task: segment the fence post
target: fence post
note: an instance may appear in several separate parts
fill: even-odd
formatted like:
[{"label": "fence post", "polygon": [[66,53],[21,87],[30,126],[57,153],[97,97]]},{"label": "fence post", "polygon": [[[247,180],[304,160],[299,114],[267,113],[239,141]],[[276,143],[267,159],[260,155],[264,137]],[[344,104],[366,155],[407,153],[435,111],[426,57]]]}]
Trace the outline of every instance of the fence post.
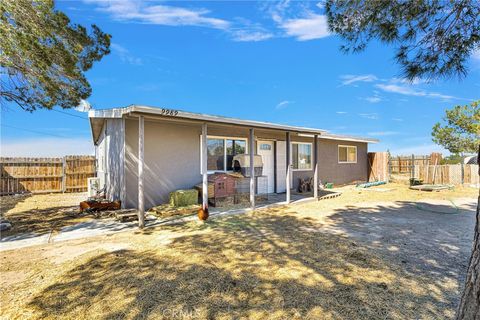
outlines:
[{"label": "fence post", "polygon": [[462,157],[461,164],[461,184],[464,185],[465,175],[464,157],[462,155],[461,159]]},{"label": "fence post", "polygon": [[65,155],[62,159],[62,193],[65,193],[66,189],[66,160]]},{"label": "fence post", "polygon": [[391,154],[387,153],[387,161],[388,173],[388,177],[387,181],[390,182],[391,177],[392,173],[392,164],[391,160],[392,160],[390,155]]},{"label": "fence post", "polygon": [[412,154],[412,157],[411,162],[412,160],[411,167],[411,178],[415,179],[415,156],[416,155]]}]

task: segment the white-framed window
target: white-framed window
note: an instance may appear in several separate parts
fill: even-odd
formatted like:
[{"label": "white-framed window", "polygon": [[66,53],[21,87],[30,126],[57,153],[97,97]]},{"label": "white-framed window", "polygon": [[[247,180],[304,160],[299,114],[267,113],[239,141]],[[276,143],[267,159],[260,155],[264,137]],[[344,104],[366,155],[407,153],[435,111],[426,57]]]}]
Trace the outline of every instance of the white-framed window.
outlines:
[{"label": "white-framed window", "polygon": [[357,146],[339,145],[338,148],[338,163],[357,163]]},{"label": "white-framed window", "polygon": [[235,155],[247,153],[248,147],[246,138],[229,137],[213,136],[207,136],[207,172],[228,171],[233,171],[233,158]]},{"label": "white-framed window", "polygon": [[312,143],[296,142],[292,142],[291,145],[292,167],[293,170],[312,170]]}]

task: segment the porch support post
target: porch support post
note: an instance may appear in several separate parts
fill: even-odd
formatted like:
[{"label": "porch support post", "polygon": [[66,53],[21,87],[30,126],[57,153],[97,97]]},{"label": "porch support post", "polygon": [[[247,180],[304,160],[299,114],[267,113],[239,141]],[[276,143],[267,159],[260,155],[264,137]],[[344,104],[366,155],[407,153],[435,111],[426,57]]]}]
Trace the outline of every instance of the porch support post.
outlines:
[{"label": "porch support post", "polygon": [[203,122],[202,127],[202,128],[201,159],[202,166],[201,170],[202,176],[202,207],[204,210],[208,209],[208,170],[207,163],[208,159],[207,148],[207,124]]},{"label": "porch support post", "polygon": [[314,169],[314,177],[313,181],[314,185],[313,190],[315,199],[318,199],[318,135],[314,135],[314,151],[313,149],[314,154],[313,158],[314,162],[313,161]]},{"label": "porch support post", "polygon": [[139,126],[138,157],[138,214],[139,228],[143,228],[145,224],[144,211],[145,211],[144,196],[144,116],[139,116]]},{"label": "porch support post", "polygon": [[255,148],[254,129],[250,127],[249,132],[249,143],[250,165],[250,203],[253,210],[255,207],[255,173],[254,162]]},{"label": "porch support post", "polygon": [[290,152],[291,148],[290,144],[291,144],[290,132],[286,132],[286,203],[290,203],[291,197],[290,193],[291,185],[290,180],[291,170],[291,159]]}]

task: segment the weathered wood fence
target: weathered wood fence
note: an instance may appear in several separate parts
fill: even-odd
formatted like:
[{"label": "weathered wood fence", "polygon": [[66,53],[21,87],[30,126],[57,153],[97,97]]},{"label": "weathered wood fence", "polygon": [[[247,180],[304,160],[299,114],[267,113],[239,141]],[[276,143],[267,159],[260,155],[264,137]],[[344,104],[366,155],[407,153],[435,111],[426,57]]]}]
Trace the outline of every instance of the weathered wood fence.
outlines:
[{"label": "weathered wood fence", "polygon": [[389,158],[387,152],[368,152],[368,182],[381,181],[389,181],[388,166],[388,162]]},{"label": "weathered wood fence", "polygon": [[27,192],[38,193],[61,192],[82,192],[87,191],[87,179],[95,176],[95,156],[66,156],[55,158],[12,158],[0,157],[0,164],[1,173],[0,180],[0,195],[13,194]]},{"label": "weathered wood fence", "polygon": [[416,165],[414,168],[414,174],[415,178],[423,180],[423,183],[432,184],[460,184],[477,185],[479,184],[478,165],[466,165],[456,164],[454,165]]},{"label": "weathered wood fence", "polygon": [[427,155],[421,156],[417,155],[405,156],[394,156],[389,159],[389,171],[394,174],[411,173],[414,166],[420,165],[420,166],[440,164],[442,157],[441,153],[432,153],[431,155]]}]

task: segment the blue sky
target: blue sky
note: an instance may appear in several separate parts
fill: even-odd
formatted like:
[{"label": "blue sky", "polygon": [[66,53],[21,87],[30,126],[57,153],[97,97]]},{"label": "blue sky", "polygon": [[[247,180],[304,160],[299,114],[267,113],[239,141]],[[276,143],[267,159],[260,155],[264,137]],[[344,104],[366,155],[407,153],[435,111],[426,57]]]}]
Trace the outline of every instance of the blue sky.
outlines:
[{"label": "blue sky", "polygon": [[[101,109],[140,104],[236,117],[327,129],[333,133],[365,136],[380,139],[381,143],[369,146],[374,151],[390,149],[393,154],[425,154],[442,149],[432,143],[430,134],[431,128],[443,116],[445,109],[480,98],[480,53],[475,54],[469,61],[470,74],[464,79],[428,83],[420,79],[411,84],[399,78],[400,70],[393,60],[394,48],[372,42],[365,52],[354,55],[344,55],[338,50],[342,40],[328,32],[322,5],[315,2],[175,2],[129,1],[113,2],[89,0],[85,1],[57,1],[56,6],[68,14],[72,21],[84,25],[97,24],[104,31],[112,34],[112,52],[86,74],[94,91],[88,101],[94,108]],[[2,156],[46,156],[93,153],[93,147],[86,113],[73,110],[23,112],[11,104],[2,109]]]}]

